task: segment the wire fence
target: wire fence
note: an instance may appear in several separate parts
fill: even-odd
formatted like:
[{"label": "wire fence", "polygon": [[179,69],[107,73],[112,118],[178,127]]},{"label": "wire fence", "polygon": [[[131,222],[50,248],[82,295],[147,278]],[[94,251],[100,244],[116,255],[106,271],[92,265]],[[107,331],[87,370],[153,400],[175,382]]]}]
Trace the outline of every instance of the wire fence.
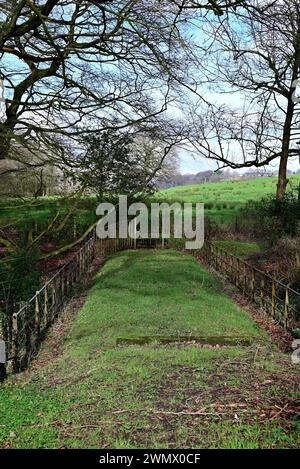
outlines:
[{"label": "wire fence", "polygon": [[268,314],[287,330],[293,329],[300,320],[300,293],[296,291],[248,263],[217,246],[211,243],[206,243],[204,249],[204,253],[209,263],[217,270],[223,273],[230,281],[238,289],[248,298],[257,304]]}]

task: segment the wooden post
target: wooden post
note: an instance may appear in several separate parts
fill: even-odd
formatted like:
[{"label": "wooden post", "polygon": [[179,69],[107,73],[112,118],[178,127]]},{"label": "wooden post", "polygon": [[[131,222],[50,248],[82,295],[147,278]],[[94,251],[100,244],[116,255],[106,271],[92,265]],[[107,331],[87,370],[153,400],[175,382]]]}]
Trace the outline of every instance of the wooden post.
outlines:
[{"label": "wooden post", "polygon": [[61,276],[61,291],[62,305],[64,304],[65,292],[65,270],[63,270]]},{"label": "wooden post", "polygon": [[288,329],[289,321],[289,297],[288,288],[286,288],[285,295],[285,299],[284,316],[284,328],[287,329]]},{"label": "wooden post", "polygon": [[235,281],[235,285],[238,289],[239,285],[239,272],[240,274],[239,267],[239,261],[240,260],[236,259],[236,272]]},{"label": "wooden post", "polygon": [[251,298],[253,302],[255,299],[255,274],[253,269],[251,269]]},{"label": "wooden post", "polygon": [[52,318],[51,318],[52,320],[55,316],[56,312],[56,293],[55,284],[55,280],[54,280],[51,291],[52,293]]},{"label": "wooden post", "polygon": [[264,308],[265,304],[264,291],[265,287],[263,274],[261,277],[260,288],[260,297],[261,307]]},{"label": "wooden post", "polygon": [[275,318],[276,312],[276,289],[275,282],[276,281],[272,280],[272,308],[271,313],[273,318]]},{"label": "wooden post", "polygon": [[225,273],[228,277],[228,255],[226,251],[225,253],[225,260],[224,258],[225,266]]},{"label": "wooden post", "polygon": [[36,292],[35,301],[35,331],[37,338],[40,334],[40,314],[39,297],[39,292]]},{"label": "wooden post", "polygon": [[0,336],[0,382],[2,382],[6,377],[6,342]]},{"label": "wooden post", "polygon": [[47,285],[44,290],[44,315],[45,325],[48,325],[50,322],[49,317],[48,300],[48,292]]},{"label": "wooden post", "polygon": [[92,261],[95,257],[95,253],[96,241],[96,233],[95,228],[93,232],[92,243]]},{"label": "wooden post", "polygon": [[66,284],[67,296],[69,296],[71,291],[71,280],[70,276],[71,278],[70,266],[68,266],[66,273]]},{"label": "wooden post", "polygon": [[245,295],[246,289],[246,265],[244,265],[243,274],[243,285],[242,290],[244,295]]},{"label": "wooden post", "polygon": [[77,261],[77,266],[78,264],[77,272],[77,276],[76,281],[78,281],[80,279],[81,275],[81,251],[78,252]]},{"label": "wooden post", "polygon": [[16,373],[19,371],[19,343],[18,322],[18,318],[17,313],[13,314],[12,325],[12,364],[13,372]]}]

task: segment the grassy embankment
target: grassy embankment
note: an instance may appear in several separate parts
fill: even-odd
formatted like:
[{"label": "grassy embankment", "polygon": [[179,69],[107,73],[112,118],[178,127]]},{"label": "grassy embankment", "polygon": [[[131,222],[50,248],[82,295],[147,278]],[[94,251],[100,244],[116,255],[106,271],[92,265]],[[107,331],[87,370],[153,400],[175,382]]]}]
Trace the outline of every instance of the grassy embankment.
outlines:
[{"label": "grassy embankment", "polygon": [[[233,221],[240,210],[249,200],[258,200],[267,195],[275,194],[277,179],[273,177],[271,178],[262,178],[201,184],[186,186],[181,186],[159,191],[155,196],[155,200],[164,201],[195,202],[204,202],[207,215],[222,225]],[[28,220],[34,220],[42,222],[48,219],[56,211],[61,211],[63,212],[69,208],[68,202],[58,197],[43,197],[35,201],[32,199],[22,201],[10,199],[4,200],[0,203],[0,223],[14,223],[18,224]],[[82,202],[76,211],[78,219],[88,217],[87,212],[95,211],[96,205],[96,201],[92,198],[87,198],[85,203],[83,198]],[[289,187],[297,187],[300,181],[300,175],[292,175],[290,179]]]},{"label": "grassy embankment", "polygon": [[[230,223],[234,223],[236,217],[241,209],[249,200],[259,200],[266,196],[275,194],[277,181],[277,177],[267,177],[254,179],[230,181],[192,185],[188,186],[180,186],[160,191],[159,198],[165,200],[194,203],[199,202],[203,202],[205,206],[206,215],[222,225],[226,225]],[[300,175],[294,175],[290,177],[289,188],[297,188],[300,181]]]}]

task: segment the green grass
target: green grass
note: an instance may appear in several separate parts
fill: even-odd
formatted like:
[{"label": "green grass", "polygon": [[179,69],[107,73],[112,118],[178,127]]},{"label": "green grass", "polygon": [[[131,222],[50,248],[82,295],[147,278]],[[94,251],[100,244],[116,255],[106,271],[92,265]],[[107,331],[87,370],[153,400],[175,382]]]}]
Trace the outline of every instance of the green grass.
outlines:
[{"label": "green grass", "polygon": [[[34,222],[42,229],[46,227],[47,224],[58,212],[62,218],[74,208],[74,201],[58,197],[42,197],[36,200],[30,199],[21,200],[12,198],[0,201],[0,226],[11,225],[20,230],[24,229]],[[95,220],[96,200],[92,197],[87,197],[78,200],[76,210],[74,214],[78,226],[80,227],[81,224],[89,226]]]},{"label": "green grass", "polygon": [[[124,254],[115,256],[102,270],[99,275],[99,280],[93,288],[85,305],[73,328],[73,349],[77,353],[76,343],[78,339],[85,338],[85,344],[88,349],[95,343],[98,330],[93,326],[99,319],[99,312],[101,313],[102,341],[102,347],[113,347],[116,336],[162,334],[166,335],[187,334],[199,335],[228,334],[237,335],[242,334],[257,335],[258,332],[253,322],[246,313],[242,311],[223,293],[219,282],[210,274],[199,266],[196,260],[192,259],[190,255],[172,251],[157,251],[155,255],[150,251],[129,251]],[[80,341],[80,349],[82,352],[82,341]]]},{"label": "green grass", "polygon": [[[268,195],[275,195],[277,181],[277,177],[269,177],[265,178],[261,178],[245,180],[228,181],[175,187],[160,191],[157,195],[158,200],[165,200],[194,203],[202,201],[205,205],[206,214],[221,225],[225,225],[229,223],[233,223],[240,210],[248,201],[255,200],[259,200]],[[298,187],[300,180],[300,174],[290,176],[290,181],[288,187],[290,189]]]},{"label": "green grass", "polygon": [[[19,448],[56,448],[60,447],[117,448],[214,448],[299,447],[300,440],[296,422],[283,422],[278,418],[270,419],[270,408],[283,407],[283,400],[291,397],[291,373],[296,374],[289,359],[268,345],[266,334],[259,330],[251,318],[227,297],[217,279],[198,264],[192,256],[170,250],[162,251],[141,251],[117,253],[105,264],[70,330],[62,354],[43,366],[37,367],[15,380],[8,381],[0,390],[0,446]],[[222,335],[237,334],[253,338],[255,346],[214,348],[200,347],[193,343],[162,345],[154,343],[142,346],[116,346],[116,338],[121,336],[213,333]],[[40,357],[48,359],[46,343]],[[203,415],[192,415],[200,411]]]},{"label": "green grass", "polygon": [[[239,214],[242,207],[250,200],[259,200],[263,197],[268,195],[275,194],[277,181],[276,177],[262,178],[245,180],[229,181],[175,187],[157,192],[152,200],[156,201],[183,202],[197,203],[195,202],[205,202],[206,215],[221,225],[234,224]],[[34,199],[27,199],[22,202],[18,199],[7,199],[0,202],[0,226],[7,224],[11,224],[21,229],[23,225],[28,223],[33,220],[39,224],[44,225],[58,210],[62,214],[69,210],[69,205],[67,200],[59,197],[42,197],[35,201]],[[94,221],[96,205],[96,199],[93,197],[82,198],[76,213],[77,223],[86,223]],[[300,175],[290,176],[289,189],[298,187],[300,180]]]}]

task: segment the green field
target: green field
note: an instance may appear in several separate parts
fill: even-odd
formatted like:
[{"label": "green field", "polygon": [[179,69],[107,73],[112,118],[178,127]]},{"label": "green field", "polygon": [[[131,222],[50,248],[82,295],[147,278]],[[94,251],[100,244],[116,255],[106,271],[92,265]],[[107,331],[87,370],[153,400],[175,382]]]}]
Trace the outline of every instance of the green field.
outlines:
[{"label": "green field", "polygon": [[[59,354],[53,352],[53,341],[58,340],[54,333],[44,343],[37,365],[19,377],[6,382],[0,392],[0,446],[8,448],[193,448],[299,448],[300,436],[295,420],[285,421],[280,409],[296,398],[295,390],[296,370],[291,366],[290,358],[277,351],[247,313],[243,311],[225,294],[219,281],[202,267],[192,256],[174,251],[141,251],[127,251],[114,255],[100,271],[83,307],[80,311]],[[192,342],[163,345],[155,342],[148,345],[115,346],[117,338],[150,334],[160,336],[198,334],[233,335],[247,337],[254,342],[251,346],[202,347]]]},{"label": "green field", "polygon": [[50,197],[42,197],[36,200],[34,199],[29,199],[22,201],[13,199],[1,201],[0,206],[0,227],[7,225],[12,225],[21,230],[33,223],[37,223],[39,227],[43,227],[53,218],[58,212],[62,218],[69,212],[73,213],[72,219],[75,218],[78,225],[82,224],[85,226],[94,221],[96,217],[95,213],[96,207],[96,203],[95,199],[91,197],[82,198],[76,200],[76,205],[72,198]]},{"label": "green field", "polygon": [[[205,206],[206,215],[210,217],[221,224],[227,224],[234,221],[240,210],[248,201],[257,200],[269,195],[275,195],[277,181],[277,177],[268,177],[266,178],[261,178],[245,180],[228,181],[176,187],[160,191],[157,197],[161,200],[165,200],[194,203],[199,202],[203,202]],[[290,181],[288,187],[290,189],[296,189],[300,182],[300,175],[297,174],[290,177]]]},{"label": "green field", "polygon": [[[275,194],[277,181],[276,177],[244,180],[228,181],[175,187],[157,192],[151,199],[151,201],[188,202],[193,203],[200,202],[204,202],[205,206],[206,215],[222,225],[227,225],[235,222],[239,214],[241,209],[248,201],[255,200],[259,200],[265,196]],[[25,200],[24,202],[8,200],[2,201],[0,205],[0,227],[6,224],[11,224],[15,226],[23,227],[24,223],[27,224],[34,221],[42,225],[58,211],[63,215],[73,206],[67,199],[62,199],[58,197],[43,197],[36,200]],[[77,223],[85,226],[95,220],[96,199],[92,197],[81,198],[76,209],[76,215]],[[296,189],[300,182],[300,175],[294,175],[290,177],[289,189]]]}]

